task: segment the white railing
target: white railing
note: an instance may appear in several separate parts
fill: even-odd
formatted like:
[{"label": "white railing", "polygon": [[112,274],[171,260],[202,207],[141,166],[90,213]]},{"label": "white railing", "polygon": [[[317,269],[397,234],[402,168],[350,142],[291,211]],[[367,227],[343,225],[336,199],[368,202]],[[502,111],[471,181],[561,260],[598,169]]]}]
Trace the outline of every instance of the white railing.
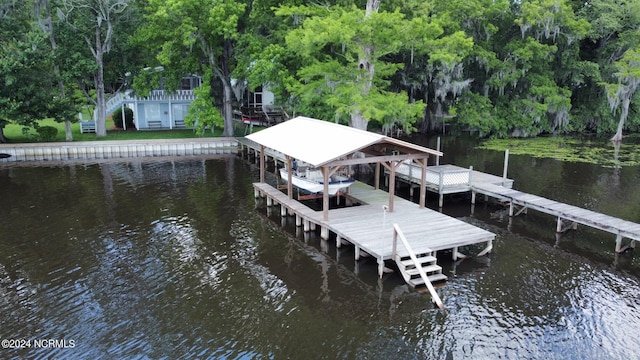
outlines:
[{"label": "white railing", "polygon": [[431,295],[433,300],[438,306],[442,310],[444,310],[444,306],[441,300],[432,284],[422,266],[418,260],[416,254],[410,246],[404,235],[401,230],[398,224],[394,223],[393,226],[394,231],[393,234],[393,244],[392,257],[395,261],[397,257],[397,242],[398,236],[402,242],[421,277],[428,289]]},{"label": "white railing", "polygon": [[107,114],[108,114],[116,110],[127,97],[124,93],[117,93],[107,100],[106,104],[106,108]]},{"label": "white railing", "polygon": [[130,91],[116,93],[107,101],[106,105],[107,113],[111,113],[121,106],[123,102],[146,101],[191,101],[195,100],[195,95],[193,90],[177,90],[173,92],[168,92],[164,90],[152,90],[147,97],[143,97],[135,95]]},{"label": "white railing", "polygon": [[[439,170],[426,169],[426,182],[436,185],[441,189],[450,186],[470,186],[473,170],[471,166],[469,169],[454,170],[438,169]],[[421,176],[421,167],[412,163],[403,163],[397,168],[396,173],[407,176],[411,180],[419,183]]]},{"label": "white railing", "polygon": [[[465,169],[463,170],[441,170],[437,172],[431,171],[438,174],[439,183],[443,186],[469,185],[470,185],[472,169]],[[427,169],[428,173],[430,171]]]}]

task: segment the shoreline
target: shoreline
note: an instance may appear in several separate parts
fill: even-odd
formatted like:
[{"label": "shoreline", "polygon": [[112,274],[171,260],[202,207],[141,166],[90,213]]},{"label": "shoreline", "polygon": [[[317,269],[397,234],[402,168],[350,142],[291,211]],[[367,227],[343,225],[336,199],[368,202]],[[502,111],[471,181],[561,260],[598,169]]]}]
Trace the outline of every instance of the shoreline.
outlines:
[{"label": "shoreline", "polygon": [[0,144],[0,163],[32,161],[79,160],[87,160],[171,156],[212,155],[238,153],[238,142],[237,138],[221,137],[219,138],[154,139],[148,140],[116,140],[69,142],[32,143],[6,144]]}]

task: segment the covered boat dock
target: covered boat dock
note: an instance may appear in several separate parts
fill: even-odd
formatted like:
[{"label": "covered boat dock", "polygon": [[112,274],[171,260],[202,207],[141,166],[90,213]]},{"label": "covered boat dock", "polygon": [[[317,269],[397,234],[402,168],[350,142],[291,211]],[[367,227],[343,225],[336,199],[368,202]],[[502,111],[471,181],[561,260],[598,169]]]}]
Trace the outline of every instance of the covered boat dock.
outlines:
[{"label": "covered boat dock", "polygon": [[[487,243],[486,247],[480,254],[490,252],[495,234],[425,207],[427,162],[430,156],[442,156],[441,152],[382,135],[316,119],[298,117],[245,137],[259,145],[260,182],[253,184],[257,197],[267,197],[267,206],[280,204],[282,215],[296,216],[296,226],[304,226],[305,231],[313,230],[317,226],[321,226],[321,237],[328,241],[330,232],[335,234],[337,247],[348,242],[356,247],[356,260],[363,252],[378,259],[380,277],[385,270],[384,260],[394,260],[408,283],[413,286],[420,284],[415,279],[416,274],[424,270],[431,279],[438,280],[446,279],[435,263],[435,250],[452,249],[454,258],[463,257],[457,247],[481,243]],[[285,165],[290,168],[294,159],[302,161],[321,170],[324,177],[325,190],[322,196],[322,211],[314,211],[293,198],[293,184],[289,178],[286,194],[265,182],[265,160],[268,153],[274,151],[284,155]],[[375,163],[376,179],[373,187],[358,182],[349,188],[346,195],[351,202],[358,202],[360,206],[329,210],[329,197],[326,190],[329,177],[341,167]],[[394,192],[397,168],[411,161],[421,172],[420,196],[418,205],[397,197]],[[389,193],[379,190],[379,182],[381,165],[389,172]],[[430,283],[419,274],[429,288]]]}]

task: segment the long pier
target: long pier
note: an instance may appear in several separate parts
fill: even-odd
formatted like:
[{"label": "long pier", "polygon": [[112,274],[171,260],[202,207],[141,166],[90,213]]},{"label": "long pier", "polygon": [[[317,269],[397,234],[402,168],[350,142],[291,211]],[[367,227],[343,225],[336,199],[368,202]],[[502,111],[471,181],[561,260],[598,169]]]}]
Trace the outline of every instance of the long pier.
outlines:
[{"label": "long pier", "polygon": [[[615,235],[615,253],[620,253],[629,248],[635,247],[635,241],[640,240],[640,224],[586,209],[518,191],[512,189],[515,180],[507,178],[508,156],[508,150],[505,154],[504,173],[502,177],[474,170],[473,167],[465,168],[454,165],[436,165],[427,167],[426,189],[439,194],[439,208],[443,207],[444,195],[449,194],[471,192],[472,196],[472,203],[475,203],[476,194],[480,194],[509,203],[510,208],[509,212],[510,216],[516,216],[526,212],[528,208],[557,217],[556,233],[562,233],[570,229],[577,229],[577,225],[580,224],[611,233]],[[399,166],[395,173],[398,180],[408,183],[410,187],[410,195],[418,187],[421,181],[419,167],[411,162]],[[251,143],[239,140],[240,146],[250,151],[258,151]],[[272,158],[276,167],[280,160],[278,152],[265,154]],[[628,245],[623,245],[624,237],[631,240]]]},{"label": "long pier", "polygon": [[[430,166],[427,170],[427,189],[440,195],[439,206],[442,207],[444,194],[471,192],[473,205],[476,201],[476,195],[480,194],[500,200],[509,204],[509,216],[511,217],[526,213],[528,208],[557,217],[556,233],[562,233],[570,229],[577,229],[577,225],[580,224],[611,233],[616,235],[615,253],[623,252],[630,247],[635,247],[635,241],[640,239],[640,224],[564,203],[512,189],[513,181],[505,176],[501,177],[476,171],[471,168],[467,169],[452,165]],[[397,177],[410,184],[412,190],[420,181],[416,166],[412,164],[403,164],[396,172]],[[631,242],[623,247],[623,238],[629,238]],[[507,165],[505,160],[505,175]]]},{"label": "long pier", "polygon": [[[618,218],[575,206],[559,202],[535,195],[530,194],[500,186],[486,183],[477,183],[472,186],[472,203],[475,203],[475,194],[483,194],[509,203],[509,216],[513,217],[526,212],[528,208],[557,217],[556,233],[561,233],[571,229],[577,229],[577,223],[617,235],[615,251],[619,253],[630,247],[635,247],[635,240],[640,240],[640,224]],[[622,242],[623,238],[631,239],[630,244],[623,247]]]}]

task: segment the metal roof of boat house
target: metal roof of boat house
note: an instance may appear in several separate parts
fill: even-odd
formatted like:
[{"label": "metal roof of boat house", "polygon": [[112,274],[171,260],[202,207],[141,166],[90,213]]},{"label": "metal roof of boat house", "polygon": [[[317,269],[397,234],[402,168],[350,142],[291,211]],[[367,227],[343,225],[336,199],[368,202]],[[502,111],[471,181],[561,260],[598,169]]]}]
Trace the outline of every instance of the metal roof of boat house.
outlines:
[{"label": "metal roof of boat house", "polygon": [[[361,152],[368,156],[378,157],[387,155],[391,152],[416,155],[416,157],[425,157],[429,155],[442,156],[441,152],[404,141],[367,131],[326,121],[304,117],[297,117],[290,120],[246,136],[250,140],[316,167],[327,165],[339,160],[343,160],[357,152]],[[368,161],[366,157],[357,161],[359,163],[375,162],[379,160],[372,158]]]}]

